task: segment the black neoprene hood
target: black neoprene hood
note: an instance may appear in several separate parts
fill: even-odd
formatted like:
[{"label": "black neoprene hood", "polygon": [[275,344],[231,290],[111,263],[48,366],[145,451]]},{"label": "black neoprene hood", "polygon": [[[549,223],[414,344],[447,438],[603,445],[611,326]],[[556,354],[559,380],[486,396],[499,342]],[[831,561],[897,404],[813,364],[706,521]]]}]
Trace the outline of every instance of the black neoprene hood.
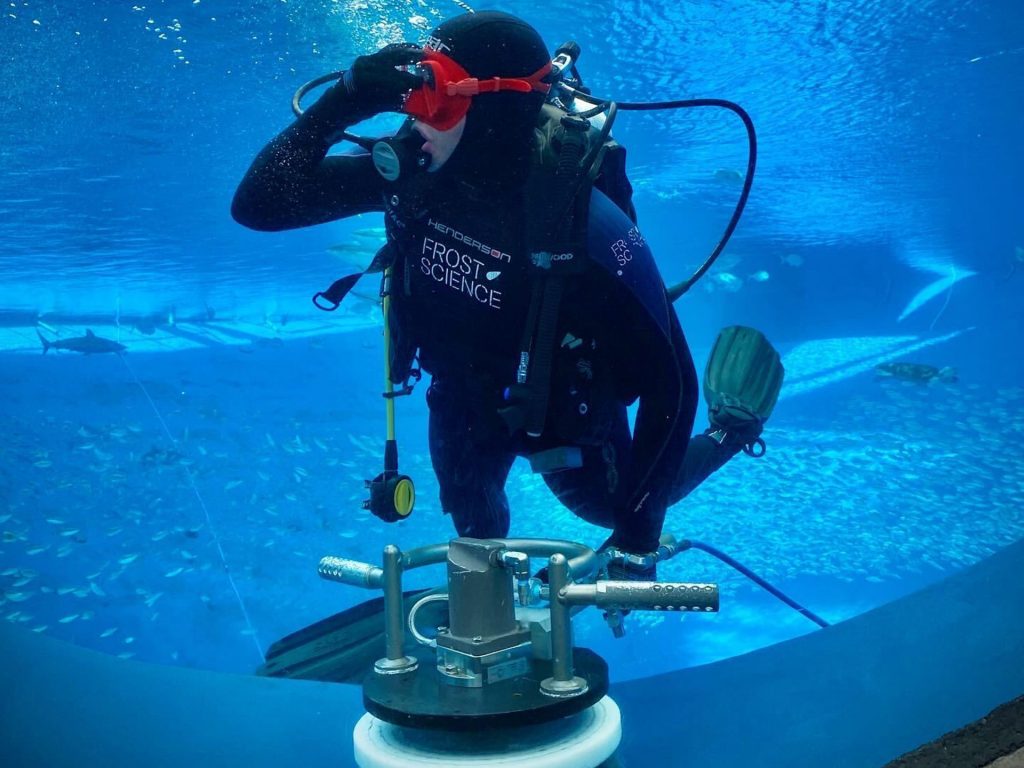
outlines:
[{"label": "black neoprene hood", "polygon": [[[450,159],[441,170],[447,175],[457,176],[462,180],[487,186],[520,182],[528,171],[534,128],[545,96],[539,93],[499,92],[475,96],[466,117],[466,125],[461,141]],[[426,44],[452,58],[474,77],[481,79],[496,77],[525,77],[531,75],[550,61],[550,55],[543,40],[535,29],[523,20],[504,12],[487,11],[460,15],[441,24],[431,35]]]},{"label": "black neoprene hood", "polygon": [[548,51],[538,32],[525,21],[506,13],[494,11],[462,14],[443,23],[433,31],[428,45],[451,57],[473,76],[482,79],[494,77],[525,77],[534,73],[550,60]]}]

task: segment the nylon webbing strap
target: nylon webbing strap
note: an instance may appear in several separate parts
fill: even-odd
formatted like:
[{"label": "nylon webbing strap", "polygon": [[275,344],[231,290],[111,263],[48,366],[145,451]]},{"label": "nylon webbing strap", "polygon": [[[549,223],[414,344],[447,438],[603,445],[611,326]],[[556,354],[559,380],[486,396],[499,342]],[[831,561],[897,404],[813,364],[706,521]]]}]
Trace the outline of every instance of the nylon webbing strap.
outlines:
[{"label": "nylon webbing strap", "polygon": [[[575,230],[580,224],[574,216],[576,195],[580,192],[583,170],[580,166],[586,147],[584,132],[589,125],[584,121],[574,124],[563,123],[562,142],[552,189],[533,189],[533,198],[548,202],[538,206],[538,216],[527,221],[530,228],[529,245],[535,271],[537,275],[521,348],[516,393],[513,404],[503,414],[511,429],[522,428],[528,435],[536,437],[543,433],[550,395],[552,369],[561,300],[567,275],[582,270],[583,253],[578,247],[586,240],[575,236]],[[571,259],[554,258],[571,251]]]},{"label": "nylon webbing strap", "polygon": [[528,435],[536,437],[542,434],[544,427],[550,395],[550,387],[552,364],[559,311],[565,278],[551,275],[545,278],[541,307],[530,370],[530,380],[536,384],[529,391],[529,405],[526,416],[525,429]]},{"label": "nylon webbing strap", "polygon": [[359,272],[336,280],[327,290],[315,294],[312,299],[315,306],[323,311],[335,311],[349,292],[366,272]]}]

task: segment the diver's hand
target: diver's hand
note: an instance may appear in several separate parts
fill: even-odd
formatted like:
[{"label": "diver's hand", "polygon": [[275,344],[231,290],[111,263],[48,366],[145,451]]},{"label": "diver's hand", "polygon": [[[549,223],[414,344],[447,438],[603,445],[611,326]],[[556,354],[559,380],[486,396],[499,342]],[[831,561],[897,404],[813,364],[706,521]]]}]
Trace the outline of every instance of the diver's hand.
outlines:
[{"label": "diver's hand", "polygon": [[344,75],[341,82],[350,97],[356,100],[361,110],[374,114],[385,111],[399,111],[406,95],[423,84],[423,78],[397,68],[418,63],[425,57],[423,49],[411,43],[396,43],[387,46],[373,54],[358,57]]}]

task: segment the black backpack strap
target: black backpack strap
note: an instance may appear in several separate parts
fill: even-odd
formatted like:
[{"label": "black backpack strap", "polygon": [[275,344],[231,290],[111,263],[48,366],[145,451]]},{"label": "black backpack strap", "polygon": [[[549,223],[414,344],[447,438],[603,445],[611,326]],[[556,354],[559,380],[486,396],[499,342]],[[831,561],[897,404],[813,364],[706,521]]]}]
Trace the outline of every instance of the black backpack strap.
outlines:
[{"label": "black backpack strap", "polygon": [[566,279],[583,271],[586,251],[586,205],[589,199],[590,181],[582,163],[587,148],[588,121],[567,115],[562,118],[561,143],[557,167],[553,173],[541,165],[535,168],[528,186],[528,206],[527,235],[535,281],[519,356],[516,382],[505,391],[506,406],[500,412],[512,434],[521,430],[534,437],[543,434],[550,394],[551,377],[560,307]]},{"label": "black backpack strap", "polygon": [[637,214],[632,201],[633,188],[626,173],[626,149],[614,141],[610,141],[606,146],[605,153],[599,163],[599,169],[595,179],[594,186],[612,200],[630,219],[633,223],[637,224]]},{"label": "black backpack strap", "polygon": [[336,310],[349,292],[366,272],[359,272],[336,280],[324,291],[317,292],[311,300],[319,310],[331,312]]},{"label": "black backpack strap", "polygon": [[363,271],[346,276],[333,282],[329,288],[314,295],[312,300],[315,306],[323,311],[335,311],[360,278],[367,274],[381,273],[393,264],[395,259],[395,254],[389,242],[379,249],[368,267]]}]

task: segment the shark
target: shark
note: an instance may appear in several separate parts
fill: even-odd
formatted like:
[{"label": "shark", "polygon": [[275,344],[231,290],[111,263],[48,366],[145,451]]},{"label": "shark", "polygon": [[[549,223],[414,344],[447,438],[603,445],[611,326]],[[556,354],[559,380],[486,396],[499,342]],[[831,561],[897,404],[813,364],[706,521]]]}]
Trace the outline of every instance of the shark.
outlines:
[{"label": "shark", "polygon": [[127,349],[124,345],[111,340],[96,336],[91,329],[87,329],[85,336],[75,337],[53,341],[47,341],[37,329],[37,334],[43,346],[43,355],[50,349],[65,350],[86,354],[121,353]]}]

